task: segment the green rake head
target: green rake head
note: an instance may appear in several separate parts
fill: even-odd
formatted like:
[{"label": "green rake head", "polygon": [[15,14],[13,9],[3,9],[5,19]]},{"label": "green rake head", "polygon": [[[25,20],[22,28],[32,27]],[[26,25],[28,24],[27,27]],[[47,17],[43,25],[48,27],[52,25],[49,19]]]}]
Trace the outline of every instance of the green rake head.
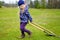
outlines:
[{"label": "green rake head", "polygon": [[46,35],[47,36],[51,36],[55,37],[60,38],[60,36],[57,35],[45,30],[44,32]]},{"label": "green rake head", "polygon": [[45,31],[43,32],[47,35],[45,36],[54,36],[56,35],[49,32]]}]

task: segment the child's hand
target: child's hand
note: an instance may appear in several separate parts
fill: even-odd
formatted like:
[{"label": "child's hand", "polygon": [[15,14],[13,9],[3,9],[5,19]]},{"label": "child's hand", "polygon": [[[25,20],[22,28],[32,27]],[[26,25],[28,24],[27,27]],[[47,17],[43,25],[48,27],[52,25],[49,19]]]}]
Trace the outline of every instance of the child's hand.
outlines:
[{"label": "child's hand", "polygon": [[32,23],[32,20],[29,21]]}]

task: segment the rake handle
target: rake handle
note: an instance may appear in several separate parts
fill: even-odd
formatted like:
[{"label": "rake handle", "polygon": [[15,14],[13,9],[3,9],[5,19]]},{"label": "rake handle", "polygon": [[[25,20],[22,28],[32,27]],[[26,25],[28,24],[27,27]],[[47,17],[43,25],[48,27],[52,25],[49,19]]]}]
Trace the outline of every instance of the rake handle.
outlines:
[{"label": "rake handle", "polygon": [[55,35],[56,34],[51,31],[43,27],[38,25],[38,24],[32,22],[31,24],[30,22],[31,25],[44,32],[48,32]]}]

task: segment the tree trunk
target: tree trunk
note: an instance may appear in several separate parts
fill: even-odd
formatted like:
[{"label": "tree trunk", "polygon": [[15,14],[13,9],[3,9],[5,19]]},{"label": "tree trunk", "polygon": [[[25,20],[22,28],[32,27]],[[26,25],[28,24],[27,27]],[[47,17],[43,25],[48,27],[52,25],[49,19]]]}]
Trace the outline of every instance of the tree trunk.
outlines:
[{"label": "tree trunk", "polygon": [[57,8],[57,0],[48,0],[48,7],[51,8]]},{"label": "tree trunk", "polygon": [[47,7],[46,6],[46,2],[45,1],[47,0],[41,0],[42,9],[43,8]]}]

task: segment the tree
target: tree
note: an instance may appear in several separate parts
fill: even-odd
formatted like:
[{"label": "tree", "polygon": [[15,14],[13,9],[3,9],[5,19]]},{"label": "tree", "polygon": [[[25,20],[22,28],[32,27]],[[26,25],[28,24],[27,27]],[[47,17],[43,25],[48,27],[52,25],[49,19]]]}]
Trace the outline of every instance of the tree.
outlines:
[{"label": "tree", "polygon": [[4,4],[4,2],[2,1],[0,1],[0,9]]},{"label": "tree", "polygon": [[60,8],[60,0],[57,0],[57,8]]},{"label": "tree", "polygon": [[48,8],[57,8],[57,4],[58,6],[57,2],[58,4],[57,0],[48,0]]},{"label": "tree", "polygon": [[39,4],[38,0],[35,0],[34,3],[35,8],[40,8],[40,2]]},{"label": "tree", "polygon": [[46,6],[46,2],[45,1],[47,0],[41,0],[41,8],[45,8]]},{"label": "tree", "polygon": [[48,0],[48,8],[51,8],[52,7],[51,3],[52,5],[52,0]]},{"label": "tree", "polygon": [[51,8],[57,8],[57,0],[53,0],[52,6],[54,7]]},{"label": "tree", "polygon": [[30,7],[33,8],[34,6],[33,1],[30,0]]}]

